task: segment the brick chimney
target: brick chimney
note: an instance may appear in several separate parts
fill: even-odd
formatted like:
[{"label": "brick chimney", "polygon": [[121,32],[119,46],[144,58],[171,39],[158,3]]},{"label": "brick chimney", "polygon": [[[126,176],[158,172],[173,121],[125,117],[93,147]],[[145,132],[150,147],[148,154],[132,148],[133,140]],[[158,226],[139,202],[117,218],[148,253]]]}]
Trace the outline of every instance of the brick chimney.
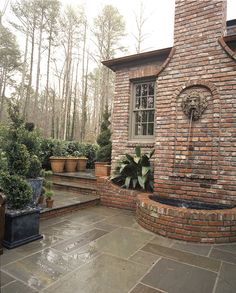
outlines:
[{"label": "brick chimney", "polygon": [[178,50],[178,46],[184,46],[184,48],[192,46],[196,46],[196,43],[207,43],[216,43],[219,37],[225,34],[226,30],[226,14],[227,0],[175,0],[175,21],[174,40],[174,44]]}]

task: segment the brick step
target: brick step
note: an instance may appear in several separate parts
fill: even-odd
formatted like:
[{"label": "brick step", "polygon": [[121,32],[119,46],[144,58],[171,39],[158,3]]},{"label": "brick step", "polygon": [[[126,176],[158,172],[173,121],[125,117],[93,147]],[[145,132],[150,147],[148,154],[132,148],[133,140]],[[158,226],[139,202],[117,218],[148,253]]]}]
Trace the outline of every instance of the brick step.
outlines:
[{"label": "brick step", "polygon": [[54,217],[75,211],[81,209],[92,206],[97,205],[100,203],[100,197],[97,195],[90,194],[90,195],[76,192],[66,191],[61,190],[59,191],[54,189],[55,193],[54,198],[54,204],[52,209],[48,209],[45,204],[41,205],[40,218],[49,218]]},{"label": "brick step", "polygon": [[59,180],[61,181],[53,181],[53,187],[55,190],[64,191],[72,191],[77,192],[83,194],[90,194],[97,195],[97,187],[90,184],[85,184],[73,182],[65,181]]}]

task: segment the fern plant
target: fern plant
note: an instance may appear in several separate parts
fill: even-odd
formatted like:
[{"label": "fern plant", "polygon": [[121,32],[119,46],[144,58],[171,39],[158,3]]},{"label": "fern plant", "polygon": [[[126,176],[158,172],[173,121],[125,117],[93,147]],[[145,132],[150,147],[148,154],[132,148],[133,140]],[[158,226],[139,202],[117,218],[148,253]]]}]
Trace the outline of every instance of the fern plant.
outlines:
[{"label": "fern plant", "polygon": [[129,189],[130,188],[137,189],[141,189],[149,191],[153,191],[153,169],[150,160],[154,153],[154,149],[148,154],[141,154],[141,149],[139,146],[135,148],[135,154],[134,156],[127,154],[125,156],[118,164],[113,175],[111,176],[111,180],[115,183],[122,185],[122,187]]}]

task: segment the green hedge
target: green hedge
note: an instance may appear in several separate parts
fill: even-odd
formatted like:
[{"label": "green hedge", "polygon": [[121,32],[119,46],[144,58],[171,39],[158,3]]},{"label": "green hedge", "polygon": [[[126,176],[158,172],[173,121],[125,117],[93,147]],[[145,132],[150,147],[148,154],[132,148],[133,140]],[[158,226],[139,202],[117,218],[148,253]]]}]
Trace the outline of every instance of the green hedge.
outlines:
[{"label": "green hedge", "polygon": [[81,143],[74,141],[63,141],[55,139],[42,139],[40,145],[40,157],[42,162],[43,168],[48,169],[50,169],[50,164],[49,160],[50,156],[86,156],[88,159],[87,168],[91,168],[90,169],[94,168],[94,165],[96,153],[98,146],[94,144]]}]

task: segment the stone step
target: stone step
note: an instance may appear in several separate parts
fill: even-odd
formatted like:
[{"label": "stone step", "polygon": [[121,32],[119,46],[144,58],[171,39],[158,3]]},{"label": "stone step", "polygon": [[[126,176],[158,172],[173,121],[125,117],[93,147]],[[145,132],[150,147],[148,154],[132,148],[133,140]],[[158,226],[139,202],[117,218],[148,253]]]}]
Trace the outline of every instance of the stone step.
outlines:
[{"label": "stone step", "polygon": [[78,172],[74,173],[54,173],[52,177],[52,181],[56,183],[60,183],[61,181],[65,182],[76,183],[84,185],[92,186],[96,187],[97,182],[96,177],[95,177],[93,172]]},{"label": "stone step", "polygon": [[98,186],[87,183],[88,184],[74,182],[59,180],[61,181],[53,181],[53,186],[55,190],[64,191],[72,191],[84,194],[88,194],[97,195],[97,187]]},{"label": "stone step", "polygon": [[68,191],[59,190],[59,191],[54,189],[55,193],[54,197],[54,201],[53,208],[50,209],[46,207],[46,204],[41,205],[40,218],[47,218],[59,216],[74,211],[88,207],[96,205],[100,203],[100,197],[97,195],[89,194],[91,195]]}]

